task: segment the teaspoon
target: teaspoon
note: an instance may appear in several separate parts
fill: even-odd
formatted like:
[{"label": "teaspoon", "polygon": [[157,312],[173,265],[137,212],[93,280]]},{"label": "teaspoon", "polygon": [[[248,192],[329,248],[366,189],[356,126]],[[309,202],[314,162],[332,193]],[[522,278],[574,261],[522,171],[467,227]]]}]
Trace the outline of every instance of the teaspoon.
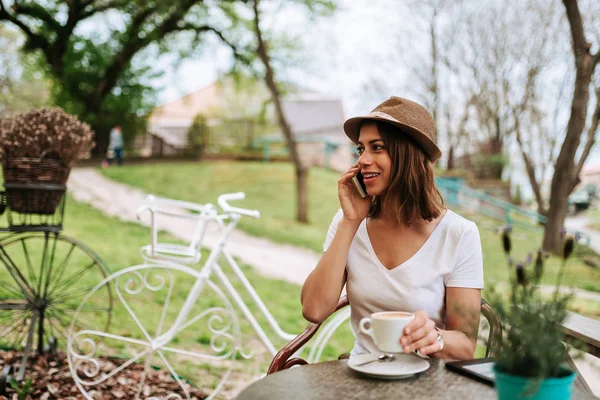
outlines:
[{"label": "teaspoon", "polygon": [[366,365],[366,364],[377,361],[382,362],[390,362],[394,360],[395,356],[394,355],[390,353],[385,353],[387,354],[380,354],[378,358],[366,361],[358,364],[353,364],[356,366]]}]

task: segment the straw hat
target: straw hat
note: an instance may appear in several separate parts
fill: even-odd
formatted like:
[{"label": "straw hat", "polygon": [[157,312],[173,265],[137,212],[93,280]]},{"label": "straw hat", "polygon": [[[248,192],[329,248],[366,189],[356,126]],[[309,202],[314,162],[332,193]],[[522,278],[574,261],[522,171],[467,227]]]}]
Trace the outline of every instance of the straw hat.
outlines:
[{"label": "straw hat", "polygon": [[365,120],[383,121],[399,128],[403,132],[412,137],[433,163],[441,157],[441,151],[435,143],[435,124],[432,115],[422,106],[412,101],[402,98],[393,96],[379,105],[366,116],[355,117],[349,119],[345,122],[343,127],[346,134],[354,143],[358,142],[360,127]]}]

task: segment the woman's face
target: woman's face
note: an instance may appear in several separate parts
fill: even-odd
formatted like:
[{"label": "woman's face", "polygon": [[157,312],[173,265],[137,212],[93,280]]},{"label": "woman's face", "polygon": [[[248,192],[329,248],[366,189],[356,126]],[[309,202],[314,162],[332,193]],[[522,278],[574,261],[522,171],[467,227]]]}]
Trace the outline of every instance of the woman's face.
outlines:
[{"label": "woman's face", "polygon": [[360,156],[358,161],[368,194],[372,196],[382,195],[386,190],[389,184],[392,164],[391,159],[375,123],[368,122],[363,124],[360,130],[358,144],[358,149]]}]

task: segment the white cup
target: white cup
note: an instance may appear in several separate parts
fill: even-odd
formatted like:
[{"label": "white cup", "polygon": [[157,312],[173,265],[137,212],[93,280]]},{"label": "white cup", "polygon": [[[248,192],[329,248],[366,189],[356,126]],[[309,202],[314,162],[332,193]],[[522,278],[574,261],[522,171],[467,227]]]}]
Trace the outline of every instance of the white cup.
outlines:
[{"label": "white cup", "polygon": [[395,311],[393,312],[380,312],[371,314],[371,316],[361,319],[359,326],[361,332],[371,337],[381,352],[390,353],[400,353],[404,351],[399,341],[403,334],[405,326],[415,318],[414,313]]}]

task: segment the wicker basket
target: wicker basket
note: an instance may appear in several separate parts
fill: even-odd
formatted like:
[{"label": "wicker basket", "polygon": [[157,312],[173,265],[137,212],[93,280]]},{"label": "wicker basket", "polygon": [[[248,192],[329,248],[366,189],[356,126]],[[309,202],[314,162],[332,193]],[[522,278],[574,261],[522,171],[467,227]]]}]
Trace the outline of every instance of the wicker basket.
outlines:
[{"label": "wicker basket", "polygon": [[[3,166],[4,179],[5,183],[30,184],[44,184],[42,183],[64,185],[68,178],[70,172],[70,168],[64,166],[59,159],[45,158],[45,154],[38,158],[8,158],[5,162]],[[22,213],[42,214],[47,215],[54,213],[64,194],[59,191],[38,189],[34,190],[27,190],[10,188],[10,185],[6,185],[7,205],[12,211]]]}]

